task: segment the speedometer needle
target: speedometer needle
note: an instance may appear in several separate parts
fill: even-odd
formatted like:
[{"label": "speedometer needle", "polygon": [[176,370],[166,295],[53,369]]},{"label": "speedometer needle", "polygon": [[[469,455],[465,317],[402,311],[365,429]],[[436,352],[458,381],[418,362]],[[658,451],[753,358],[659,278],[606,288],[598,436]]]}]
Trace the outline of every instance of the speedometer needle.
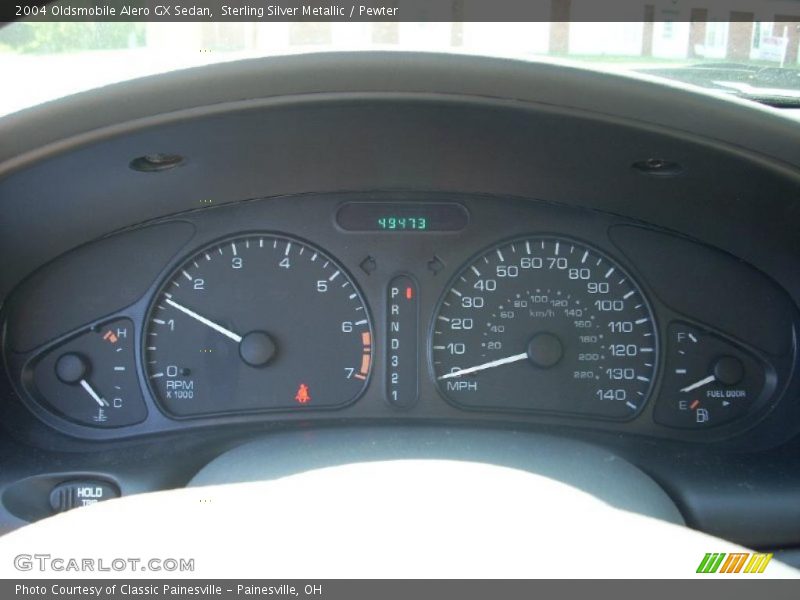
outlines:
[{"label": "speedometer needle", "polygon": [[166,303],[198,321],[231,339],[237,343],[241,342],[242,336],[235,333],[185,307],[169,298],[167,298]]},{"label": "speedometer needle", "polygon": [[471,373],[480,371],[528,359],[528,353],[526,352],[492,361],[479,365],[454,371],[438,377],[438,380],[448,379]]},{"label": "speedometer needle", "polygon": [[680,392],[689,392],[705,385],[711,383],[716,380],[716,376],[712,374],[692,384],[681,389]]}]

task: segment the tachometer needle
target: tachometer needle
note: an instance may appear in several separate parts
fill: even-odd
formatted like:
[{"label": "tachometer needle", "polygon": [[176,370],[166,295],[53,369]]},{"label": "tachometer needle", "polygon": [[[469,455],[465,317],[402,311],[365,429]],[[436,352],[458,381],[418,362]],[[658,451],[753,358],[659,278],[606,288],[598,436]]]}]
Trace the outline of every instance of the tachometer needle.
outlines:
[{"label": "tachometer needle", "polygon": [[716,380],[716,376],[712,374],[692,384],[681,389],[680,392],[689,392],[705,385],[711,383]]},{"label": "tachometer needle", "polygon": [[480,371],[524,360],[528,358],[527,352],[489,362],[479,365],[451,372],[438,377],[438,380],[448,379],[471,373]]},{"label": "tachometer needle", "polygon": [[89,383],[85,379],[81,379],[79,383],[84,390],[89,394],[91,398],[95,400],[101,407],[106,407],[110,404],[96,392]]},{"label": "tachometer needle", "polygon": [[242,341],[242,336],[235,333],[185,307],[169,298],[167,298],[166,303],[198,321],[203,324],[211,328],[238,343]]}]

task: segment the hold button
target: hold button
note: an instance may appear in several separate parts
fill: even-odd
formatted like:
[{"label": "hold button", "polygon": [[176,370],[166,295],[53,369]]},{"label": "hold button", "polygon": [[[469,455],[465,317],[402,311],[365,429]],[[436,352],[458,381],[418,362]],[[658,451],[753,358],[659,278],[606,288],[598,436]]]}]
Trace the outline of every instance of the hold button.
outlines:
[{"label": "hold button", "polygon": [[120,497],[120,493],[117,487],[107,481],[97,480],[75,480],[62,483],[53,488],[50,495],[50,505],[54,512],[63,512],[74,508],[91,505],[98,502]]}]

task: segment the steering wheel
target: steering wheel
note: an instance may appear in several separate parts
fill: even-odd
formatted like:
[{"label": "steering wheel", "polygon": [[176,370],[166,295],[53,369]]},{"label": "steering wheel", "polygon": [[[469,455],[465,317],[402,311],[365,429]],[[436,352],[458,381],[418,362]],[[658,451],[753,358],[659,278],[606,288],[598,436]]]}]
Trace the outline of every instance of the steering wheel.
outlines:
[{"label": "steering wheel", "polygon": [[[0,574],[5,577],[42,577],[36,563],[30,571],[18,571],[19,554],[45,552],[52,558],[103,559],[108,566],[114,558],[140,558],[135,570],[93,572],[91,577],[199,577],[364,578],[693,577],[706,553],[751,551],[686,527],[676,505],[655,481],[627,460],[599,447],[554,436],[502,431],[388,427],[379,429],[333,429],[274,434],[238,446],[205,465],[185,488],[130,496],[67,512],[29,525],[0,539]],[[762,576],[797,577],[799,572],[772,559]],[[168,559],[192,561],[194,570],[165,571]],[[46,576],[85,577],[86,572],[45,572]],[[161,570],[151,570],[151,558],[161,561]]]}]

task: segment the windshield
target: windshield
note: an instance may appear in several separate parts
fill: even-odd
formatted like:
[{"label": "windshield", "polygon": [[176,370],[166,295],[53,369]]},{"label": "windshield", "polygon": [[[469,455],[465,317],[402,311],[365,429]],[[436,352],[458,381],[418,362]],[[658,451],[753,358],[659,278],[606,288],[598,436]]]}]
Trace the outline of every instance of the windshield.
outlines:
[{"label": "windshield", "polygon": [[450,52],[572,64],[596,70],[641,72],[776,105],[800,103],[800,71],[797,64],[800,41],[800,18],[765,12],[770,21],[704,22],[693,10],[688,17],[655,10],[652,20],[637,22],[531,22],[509,23],[458,22],[191,22],[16,22],[0,29],[0,64],[6,85],[0,97],[0,116],[69,94],[143,76],[213,63],[249,58],[311,52],[377,50]]}]

